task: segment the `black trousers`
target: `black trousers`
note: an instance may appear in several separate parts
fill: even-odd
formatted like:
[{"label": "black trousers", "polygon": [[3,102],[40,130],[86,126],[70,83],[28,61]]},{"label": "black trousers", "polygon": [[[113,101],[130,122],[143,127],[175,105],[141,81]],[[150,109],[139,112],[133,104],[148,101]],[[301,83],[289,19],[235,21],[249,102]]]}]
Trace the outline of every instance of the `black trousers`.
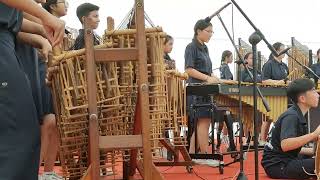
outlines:
[{"label": "black trousers", "polygon": [[233,128],[233,120],[230,113],[226,113],[228,112],[225,110],[218,110],[217,112],[217,116],[216,118],[219,125],[217,132],[217,148],[219,148],[221,144],[221,139],[220,139],[222,131],[223,125],[223,123],[225,123],[227,128],[229,141],[229,146],[228,150],[232,151],[236,151],[236,146],[234,141]]},{"label": "black trousers", "polygon": [[304,159],[302,158],[290,160],[286,165],[284,164],[274,165],[265,169],[266,174],[271,178],[276,179],[307,179],[316,176],[307,174],[314,174],[315,166],[315,159],[313,158],[306,158]]},{"label": "black trousers", "polygon": [[19,65],[15,49],[15,38],[13,33],[0,29],[0,111],[0,180],[38,180],[38,174],[40,151],[40,127],[29,81]]}]

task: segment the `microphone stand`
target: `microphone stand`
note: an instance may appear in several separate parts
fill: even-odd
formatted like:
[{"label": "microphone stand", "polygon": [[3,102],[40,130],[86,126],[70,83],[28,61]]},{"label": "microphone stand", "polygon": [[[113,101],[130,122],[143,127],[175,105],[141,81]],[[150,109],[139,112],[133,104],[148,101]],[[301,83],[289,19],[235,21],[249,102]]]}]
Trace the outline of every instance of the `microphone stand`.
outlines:
[{"label": "microphone stand", "polygon": [[224,6],[219,9],[214,13],[210,16],[206,18],[205,17],[205,21],[210,22],[213,17],[217,15],[224,9],[231,4],[230,2],[224,5]]},{"label": "microphone stand", "polygon": [[241,85],[242,75],[240,67],[241,63],[239,61],[237,64],[238,68],[237,72],[238,80],[239,98],[238,96],[239,105],[239,109],[238,120],[240,127],[239,135],[240,151],[240,168],[239,173],[237,177],[237,180],[246,180],[248,179],[244,171],[244,164],[243,159],[244,161],[243,140],[243,134],[244,134],[243,130],[242,113],[243,109],[242,108],[242,104],[241,89]]},{"label": "microphone stand", "polygon": [[[243,141],[242,143],[243,132],[242,113],[242,109],[241,90],[241,74],[240,69],[239,67],[238,69],[238,74],[239,80],[238,78],[239,97],[239,115],[238,115],[240,127],[240,141],[239,139],[240,145],[240,170],[237,180],[247,180],[247,178],[244,172],[243,167]],[[253,82],[255,82],[253,76],[246,65],[239,51],[236,46],[234,41],[231,36],[220,15],[218,13],[218,17],[232,44],[236,52],[239,59],[239,60],[235,62],[239,65],[237,66],[240,67],[241,63],[244,66],[245,70],[249,75],[249,76]],[[259,95],[263,102],[264,106],[269,113],[270,109],[270,108],[266,100],[263,96],[259,88],[255,85],[253,88]],[[257,137],[259,137],[255,135],[257,134],[254,135]],[[257,150],[257,148],[254,149]]]},{"label": "microphone stand", "polygon": [[[313,57],[312,59],[313,53],[312,55],[312,50],[309,50],[309,63],[308,67],[310,68],[312,66],[313,62]],[[314,80],[315,88],[318,89],[318,80],[320,80],[314,77],[312,77]],[[307,77],[311,78],[309,73],[308,75],[307,73]]]},{"label": "microphone stand", "polygon": [[273,47],[266,39],[264,35],[262,33],[252,22],[249,18],[240,7],[235,1],[236,0],[231,0],[232,3],[236,6],[239,11],[247,21],[253,28],[255,31],[266,44],[268,48],[269,48],[273,55],[275,55],[277,58],[279,55],[275,49]]},{"label": "microphone stand", "polygon": [[[219,19],[231,42],[236,52],[239,59],[239,61],[234,62],[238,64],[243,64],[244,67],[246,72],[248,73],[251,80],[253,81],[253,77],[252,73],[251,73],[246,65],[246,64],[241,56],[241,55],[235,44],[235,43],[231,36],[220,15],[219,14],[217,15]],[[268,103],[261,92],[262,91],[258,88],[260,87],[256,87],[258,95],[259,95],[262,100],[264,106],[267,112],[270,112],[271,110]]]},{"label": "microphone stand", "polygon": [[253,87],[254,106],[254,139],[255,157],[255,179],[258,180],[259,178],[258,173],[259,175],[258,156],[258,130],[257,123],[258,125],[257,119],[258,115],[257,106],[257,92],[255,87],[257,86],[257,45],[261,40],[261,38],[257,32],[255,32],[249,37],[249,41],[252,45],[253,61],[253,83],[254,89]]},{"label": "microphone stand", "polygon": [[[278,57],[279,55],[275,49],[273,47],[266,39],[262,33],[252,22],[249,18],[235,1],[236,0],[231,0],[232,4],[233,3],[243,16],[253,28],[255,31],[255,33],[251,36],[249,42],[251,39],[252,44],[256,46],[256,44],[262,40],[266,43],[267,46],[270,50],[274,56]],[[255,179],[257,180],[259,179],[258,172],[258,159],[257,140],[257,135],[258,134],[254,134],[255,138]],[[256,54],[253,54],[253,62],[255,65],[256,58]],[[254,112],[254,117],[257,117],[256,110],[257,109],[254,109],[255,113]],[[256,74],[256,68],[254,68],[254,74]],[[256,82],[254,80],[254,86],[256,86]],[[254,126],[255,132],[256,133],[256,126]],[[254,121],[255,125],[256,123],[256,118]],[[254,96],[255,101],[256,100],[256,96]],[[254,88],[254,94],[256,93]],[[252,50],[256,50],[256,48]],[[255,105],[256,107],[256,104]]]}]

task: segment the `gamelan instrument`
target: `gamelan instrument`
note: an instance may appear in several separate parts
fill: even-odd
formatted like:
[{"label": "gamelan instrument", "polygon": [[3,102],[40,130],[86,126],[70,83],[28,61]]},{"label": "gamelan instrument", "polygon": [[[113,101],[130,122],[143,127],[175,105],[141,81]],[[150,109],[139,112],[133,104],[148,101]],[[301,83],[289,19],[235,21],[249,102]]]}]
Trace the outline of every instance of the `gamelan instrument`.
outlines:
[{"label": "gamelan instrument", "polygon": [[[232,114],[239,115],[238,104],[239,89],[237,85],[231,84],[189,84],[186,88],[187,95],[192,95],[205,96],[207,95],[212,96],[213,102],[219,106],[228,107]],[[260,97],[258,97],[258,112],[262,113],[263,119],[274,121],[287,109],[288,104],[288,100],[286,94],[286,85],[267,85],[259,84],[259,87],[262,93],[265,97],[271,108],[271,112],[267,112]],[[242,116],[244,125],[249,129],[253,129],[253,86],[249,83],[243,83],[240,90],[242,98],[243,108]]]}]

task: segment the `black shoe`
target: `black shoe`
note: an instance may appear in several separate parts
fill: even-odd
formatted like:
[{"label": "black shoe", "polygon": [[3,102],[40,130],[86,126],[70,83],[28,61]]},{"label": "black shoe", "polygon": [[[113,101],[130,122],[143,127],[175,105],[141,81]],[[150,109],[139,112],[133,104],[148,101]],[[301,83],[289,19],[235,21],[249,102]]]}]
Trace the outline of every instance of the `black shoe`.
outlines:
[{"label": "black shoe", "polygon": [[[227,150],[227,152],[231,152],[236,151],[236,148],[234,147],[230,148],[232,147],[228,147]],[[237,154],[239,153],[235,152],[230,154],[232,158],[235,158],[239,155]]]},{"label": "black shoe", "polygon": [[171,151],[167,151],[167,160],[169,161],[173,161],[173,156],[174,156],[172,152]]}]

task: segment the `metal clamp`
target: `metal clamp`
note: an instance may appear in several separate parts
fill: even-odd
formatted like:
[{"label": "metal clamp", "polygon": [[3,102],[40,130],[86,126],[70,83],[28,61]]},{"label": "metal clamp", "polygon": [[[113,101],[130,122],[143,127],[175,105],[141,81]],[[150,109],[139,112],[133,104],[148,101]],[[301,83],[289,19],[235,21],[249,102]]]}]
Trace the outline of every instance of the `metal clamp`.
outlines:
[{"label": "metal clamp", "polygon": [[141,8],[143,4],[142,0],[137,0],[136,3],[137,8]]},{"label": "metal clamp", "polygon": [[97,114],[91,114],[89,117],[89,119],[90,121],[95,120],[99,119],[98,118]]},{"label": "metal clamp", "polygon": [[148,92],[149,88],[148,90],[148,85],[146,84],[141,84],[141,91],[144,92]]}]

